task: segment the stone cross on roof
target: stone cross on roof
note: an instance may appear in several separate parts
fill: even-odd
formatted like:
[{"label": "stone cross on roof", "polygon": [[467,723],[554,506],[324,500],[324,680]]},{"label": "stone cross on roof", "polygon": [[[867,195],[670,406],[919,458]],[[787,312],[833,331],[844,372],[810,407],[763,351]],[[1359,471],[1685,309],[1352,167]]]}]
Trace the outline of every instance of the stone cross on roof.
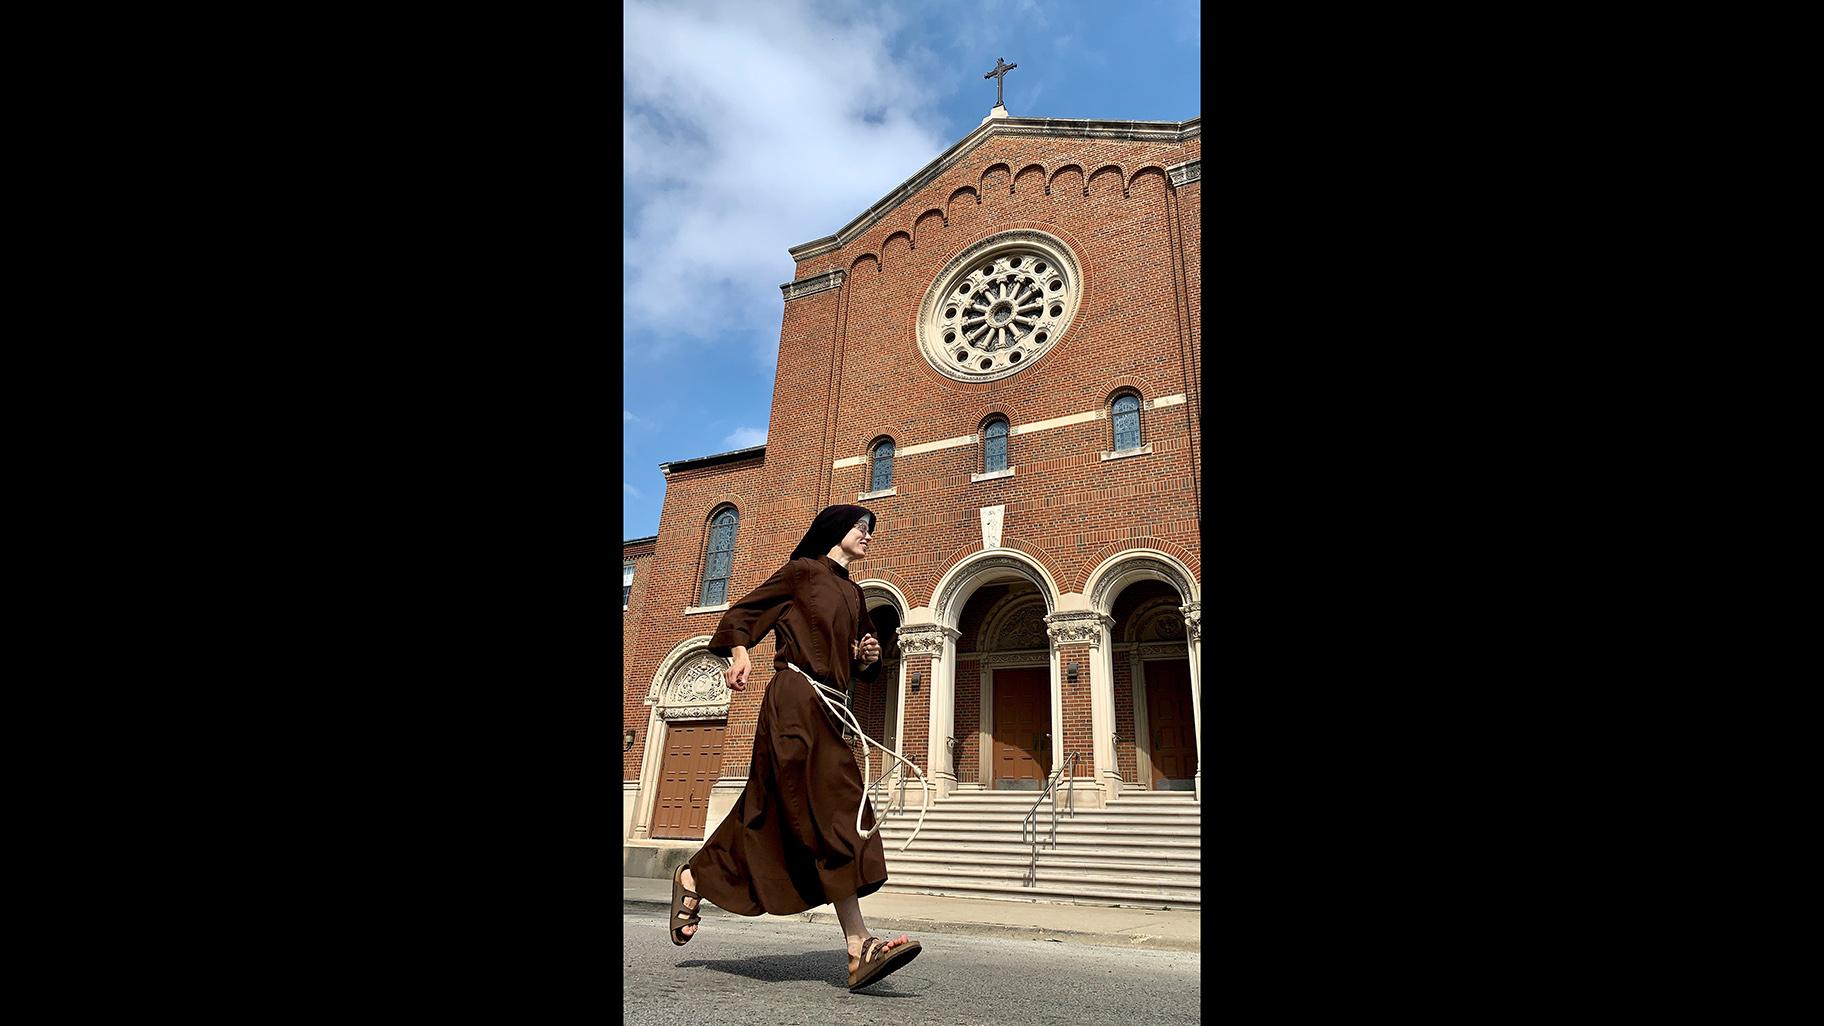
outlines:
[{"label": "stone cross on roof", "polygon": [[997,67],[984,75],[984,78],[995,78],[997,83],[997,101],[995,106],[1004,107],[1002,96],[1002,90],[1004,75],[1008,72],[1017,67],[1017,64],[1005,64],[1003,58],[997,57]]}]

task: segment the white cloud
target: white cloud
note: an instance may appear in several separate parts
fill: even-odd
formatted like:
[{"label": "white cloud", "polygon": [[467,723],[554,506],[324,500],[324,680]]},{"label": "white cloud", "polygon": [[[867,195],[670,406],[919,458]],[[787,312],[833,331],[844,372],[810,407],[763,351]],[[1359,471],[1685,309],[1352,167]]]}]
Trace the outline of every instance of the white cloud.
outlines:
[{"label": "white cloud", "polygon": [[764,444],[767,437],[767,428],[750,428],[744,427],[738,429],[729,435],[723,440],[723,444],[730,450],[745,448]]},{"label": "white cloud", "polygon": [[642,493],[629,483],[623,482],[624,493],[631,495],[635,498],[643,498]]},{"label": "white cloud", "polygon": [[897,12],[877,4],[702,0],[664,4],[632,0],[624,7],[624,185],[628,218],[623,238],[626,337],[641,339],[641,358],[660,359],[682,341],[711,342],[739,328],[776,335],[782,301],[778,287],[795,273],[788,247],[833,233],[939,154],[952,141],[938,136],[932,80],[888,49]]}]

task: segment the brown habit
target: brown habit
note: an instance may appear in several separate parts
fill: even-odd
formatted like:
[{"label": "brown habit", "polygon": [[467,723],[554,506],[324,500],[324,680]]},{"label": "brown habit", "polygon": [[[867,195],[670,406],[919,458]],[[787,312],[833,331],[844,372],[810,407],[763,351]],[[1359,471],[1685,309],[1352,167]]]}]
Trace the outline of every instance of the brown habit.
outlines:
[{"label": "brown habit", "polygon": [[[861,592],[841,565],[823,556],[794,559],[725,612],[709,645],[710,653],[727,658],[735,645],[751,648],[771,630],[776,631],[775,674],[761,699],[748,784],[728,815],[689,862],[698,893],[718,907],[740,915],[791,914],[851,896],[866,897],[887,881],[883,844],[877,832],[864,842],[855,827],[864,787],[859,767],[834,718],[810,683],[785,667],[789,661],[837,691],[846,691],[852,678],[870,682],[879,676],[880,661],[858,670],[849,644],[874,631]],[[874,826],[872,808],[862,816],[865,827]]]}]

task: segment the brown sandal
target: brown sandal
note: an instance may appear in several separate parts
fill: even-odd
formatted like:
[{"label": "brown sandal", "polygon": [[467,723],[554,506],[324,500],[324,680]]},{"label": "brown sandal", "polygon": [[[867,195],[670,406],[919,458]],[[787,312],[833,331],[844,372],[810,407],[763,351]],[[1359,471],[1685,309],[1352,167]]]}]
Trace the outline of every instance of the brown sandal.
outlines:
[{"label": "brown sandal", "polygon": [[[684,927],[700,924],[701,895],[684,887],[681,880],[681,874],[686,866],[680,866],[674,872],[672,882],[671,924],[669,934],[674,945],[682,946],[690,940],[694,934],[680,934]],[[695,909],[688,909],[683,904],[686,898],[697,898],[697,905]]]},{"label": "brown sandal", "polygon": [[857,967],[849,973],[849,990],[853,992],[880,980],[908,964],[922,951],[919,941],[910,941],[887,950],[887,943],[875,937],[865,937]]}]

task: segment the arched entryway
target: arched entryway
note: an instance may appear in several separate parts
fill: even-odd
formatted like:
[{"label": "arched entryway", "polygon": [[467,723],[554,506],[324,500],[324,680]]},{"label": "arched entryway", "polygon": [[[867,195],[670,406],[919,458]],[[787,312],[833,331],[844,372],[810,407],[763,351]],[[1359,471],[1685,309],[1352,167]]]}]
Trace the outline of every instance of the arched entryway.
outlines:
[{"label": "arched entryway", "polygon": [[[1008,654],[982,648],[984,625],[996,645],[1026,629],[1030,612],[1039,612],[1041,625],[1058,607],[1059,591],[1048,571],[1033,557],[1016,549],[989,549],[970,555],[949,569],[935,586],[931,609],[919,611],[901,631],[901,644],[909,660],[929,656],[932,676],[925,746],[939,798],[961,784],[974,789],[994,780],[995,739],[1004,732],[983,733],[982,657]],[[1064,722],[1055,643],[1042,642],[1032,647],[1044,649],[1035,662],[1030,649],[1017,649],[1008,677],[990,660],[994,688],[1013,680],[1006,693],[1021,695],[1018,717],[1007,716],[1030,736],[1019,738],[1008,732],[1006,739],[1021,745],[1035,764],[1047,770],[1060,764],[1060,747],[1070,725]],[[994,708],[986,710],[991,728]],[[1034,680],[1042,682],[1036,697]]]},{"label": "arched entryway", "polygon": [[1110,556],[1091,573],[1085,587],[1092,609],[1108,618],[1111,642],[1099,656],[1103,677],[1113,685],[1109,692],[1097,692],[1099,721],[1109,724],[1109,748],[1103,749],[1103,736],[1098,732],[1098,756],[1120,771],[1104,781],[1117,789],[1124,787],[1201,792],[1200,603],[1198,583],[1185,564],[1170,554],[1150,549],[1133,549]]},{"label": "arched entryway", "polygon": [[720,778],[731,696],[723,674],[726,663],[706,651],[711,636],[699,635],[679,644],[660,665],[644,704],[650,707],[633,831],[634,839],[700,841],[717,809],[713,808],[713,792]]},{"label": "arched entryway", "polygon": [[1189,662],[1180,596],[1169,586],[1153,579],[1131,584],[1118,595],[1113,610],[1113,676],[1116,729],[1116,756],[1124,782],[1145,790],[1193,790],[1198,761],[1191,701]]}]

